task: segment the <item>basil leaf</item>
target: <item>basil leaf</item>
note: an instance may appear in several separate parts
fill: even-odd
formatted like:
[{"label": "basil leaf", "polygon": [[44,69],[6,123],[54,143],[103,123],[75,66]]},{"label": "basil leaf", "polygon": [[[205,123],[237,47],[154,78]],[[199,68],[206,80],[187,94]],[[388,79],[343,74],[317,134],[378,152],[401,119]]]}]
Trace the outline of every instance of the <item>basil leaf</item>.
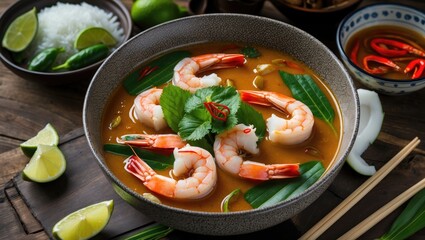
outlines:
[{"label": "basil leaf", "polygon": [[[203,88],[196,91],[191,97],[187,99],[184,110],[185,114],[179,124],[179,133],[182,138],[186,140],[198,140],[210,133],[220,133],[231,128],[237,124],[237,119],[236,114],[241,103],[240,97],[235,88],[230,87],[212,86],[214,87]],[[224,105],[229,108],[229,114],[227,117],[226,121],[220,121],[213,118],[204,105],[205,102],[212,102]]]},{"label": "basil leaf", "polygon": [[241,103],[241,101],[240,97],[238,93],[234,87],[216,87],[211,98],[212,101],[215,102],[225,105],[230,108],[230,113],[232,114],[236,114],[238,110]]},{"label": "basil leaf", "polygon": [[[124,80],[123,85],[127,92],[132,95],[136,95],[152,87],[161,85],[171,80],[173,76],[174,72],[174,68],[177,63],[184,58],[190,56],[190,53],[187,51],[175,51],[162,56],[157,59],[150,62],[137,68],[127,76]],[[144,76],[142,75],[148,72],[152,71]]]},{"label": "basil leaf", "polygon": [[189,113],[195,109],[204,108],[204,102],[206,102],[208,98],[209,100],[217,87],[209,87],[207,88],[203,88],[196,91],[187,101],[184,107],[185,112],[188,113]]},{"label": "basil leaf", "polygon": [[283,71],[279,71],[281,78],[290,89],[292,94],[294,98],[302,102],[308,106],[312,110],[313,115],[323,120],[327,123],[334,129],[333,123],[335,116],[334,110],[325,95],[311,77],[310,75],[304,74],[290,74]]},{"label": "basil leaf", "polygon": [[184,110],[183,106],[184,106],[186,102],[192,95],[189,91],[184,90],[179,87],[173,85],[169,85],[164,88],[160,98],[160,104],[164,114],[164,117],[168,125],[175,132],[179,131],[178,125],[184,115]]},{"label": "basil leaf", "polygon": [[246,125],[253,125],[256,129],[256,134],[259,139],[259,140],[263,139],[266,134],[266,124],[263,117],[261,113],[258,112],[252,107],[248,104],[243,102],[241,102],[240,108],[239,108],[237,113],[238,123],[242,123]]},{"label": "basil leaf", "polygon": [[243,48],[242,47],[241,52],[245,57],[250,58],[256,58],[260,56],[261,56],[261,54],[256,48],[248,46],[247,46]]},{"label": "basil leaf", "polygon": [[104,144],[104,150],[111,153],[128,157],[135,154],[134,152],[154,170],[161,170],[173,167],[174,158],[173,154],[167,156],[155,153],[145,150],[137,148],[132,148],[126,145],[116,144]]},{"label": "basil leaf", "polygon": [[312,161],[301,164],[299,170],[301,175],[299,177],[290,179],[266,181],[250,189],[245,193],[244,197],[247,202],[254,208],[264,207],[273,205],[277,203],[297,196],[308,188],[312,185],[321,177],[325,170],[321,162],[319,161]]},{"label": "basil leaf", "polygon": [[211,116],[206,109],[199,108],[194,110],[189,114],[185,114],[183,118],[179,124],[179,133],[182,138],[186,140],[198,140],[202,138],[210,132],[211,128]]},{"label": "basil leaf", "polygon": [[409,202],[406,207],[393,223],[389,231],[378,239],[385,240],[399,240],[406,239],[411,236],[418,231],[425,227],[425,188],[417,193],[415,195]]},{"label": "basil leaf", "polygon": [[157,240],[162,239],[174,230],[171,228],[160,224],[156,224],[158,225],[151,226],[144,229],[138,233],[135,234],[125,239],[126,240]]},{"label": "basil leaf", "polygon": [[193,110],[199,108],[204,108],[204,102],[210,102],[210,101],[222,104],[228,106],[231,114],[236,114],[240,104],[240,97],[234,87],[228,87],[214,86],[200,89],[196,91],[192,97],[187,100],[185,107],[185,112],[189,113]]}]

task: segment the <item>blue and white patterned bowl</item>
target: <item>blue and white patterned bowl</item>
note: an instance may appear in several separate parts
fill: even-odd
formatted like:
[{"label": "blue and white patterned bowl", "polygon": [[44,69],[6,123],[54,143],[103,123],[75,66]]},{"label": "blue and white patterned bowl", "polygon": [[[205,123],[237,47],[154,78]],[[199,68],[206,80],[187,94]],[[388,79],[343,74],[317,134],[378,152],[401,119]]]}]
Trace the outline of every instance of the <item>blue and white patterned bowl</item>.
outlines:
[{"label": "blue and white patterned bowl", "polygon": [[344,49],[352,36],[363,29],[374,26],[385,25],[392,25],[407,28],[415,31],[421,34],[425,39],[425,13],[424,13],[405,5],[390,3],[380,3],[370,5],[360,8],[344,18],[338,26],[336,38],[338,50],[341,58],[343,62],[355,79],[359,81],[367,87],[383,94],[390,95],[401,95],[413,92],[421,89],[425,87],[425,78],[421,78],[413,80],[391,80],[372,75],[355,65],[349,58]]}]

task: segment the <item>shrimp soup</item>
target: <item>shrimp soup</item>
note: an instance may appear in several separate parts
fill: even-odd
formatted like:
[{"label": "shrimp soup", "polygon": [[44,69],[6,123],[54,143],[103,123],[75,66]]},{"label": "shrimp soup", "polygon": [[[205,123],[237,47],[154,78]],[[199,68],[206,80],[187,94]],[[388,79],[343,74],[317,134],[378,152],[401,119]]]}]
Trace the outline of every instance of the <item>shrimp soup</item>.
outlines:
[{"label": "shrimp soup", "polygon": [[[183,52],[193,61],[184,64],[181,62],[174,68],[177,62],[184,57],[172,62],[171,71],[178,71],[172,80],[153,88],[162,90],[157,97],[152,89],[141,107],[134,103],[136,98],[149,90],[129,93],[129,84],[125,83],[132,76],[143,82],[148,76],[165,68],[143,63],[125,78],[124,83],[109,100],[103,118],[102,138],[105,145],[104,157],[109,168],[128,187],[148,198],[174,207],[203,212],[242,211],[254,208],[246,194],[251,189],[266,182],[289,183],[303,177],[302,167],[312,162],[319,163],[324,172],[333,163],[340,146],[342,120],[338,103],[330,90],[312,70],[287,54],[259,46],[247,47],[243,44],[213,43],[187,46],[172,52]],[[328,106],[334,114],[330,120],[316,115],[315,111],[310,111],[303,101],[293,99],[292,88],[283,79],[293,76],[308,76],[327,100]],[[140,158],[149,161],[160,162],[162,167],[154,167],[149,173],[150,177],[161,175],[160,187],[143,185],[151,180],[137,174],[141,163],[129,164],[128,156],[138,152],[142,146],[149,155]],[[182,186],[174,182],[197,175],[199,182],[193,183],[199,189],[206,186],[212,188],[202,197],[199,192],[185,193],[181,200],[177,195],[165,197],[162,191],[166,188],[172,191],[187,190],[190,186]],[[194,96],[204,96],[207,100],[199,105],[200,110],[191,111],[202,113],[204,117],[185,116],[177,121],[173,112],[184,113],[189,101],[182,103],[180,94],[190,98]],[[192,78],[186,79],[191,73],[188,68],[198,77],[214,73],[221,78],[220,87],[206,87],[202,90],[213,89],[207,94],[194,90],[182,90],[184,84],[201,87],[201,81],[215,85],[217,81],[214,74],[206,80]],[[175,171],[177,167],[173,163],[174,158],[196,159],[196,169],[189,170],[185,175],[177,177]],[[290,143],[281,141],[280,134],[285,135],[284,131],[270,129],[276,126],[280,127],[291,119],[301,118],[291,123],[296,126],[288,126]],[[149,123],[141,118],[159,118],[164,116],[156,113],[160,101],[166,121],[165,127]],[[213,67],[201,72],[213,59],[218,59]],[[215,168],[206,165],[210,156],[215,160]],[[129,148],[123,151],[110,148],[116,145]],[[143,134],[143,143],[135,143],[142,138],[132,134]],[[206,176],[211,172],[216,173],[216,178]],[[205,120],[202,124],[195,125],[200,118]],[[270,132],[277,132],[273,142]],[[195,157],[182,157],[182,154],[191,154]],[[244,159],[243,163],[237,161],[232,158]],[[224,55],[205,55],[205,54],[223,53]],[[216,89],[224,91],[216,94]],[[231,166],[226,166],[227,162],[232,162]],[[221,97],[228,98],[220,102]],[[188,142],[193,147],[185,146]],[[236,196],[230,195],[237,192]],[[187,131],[193,127],[193,131]]]}]

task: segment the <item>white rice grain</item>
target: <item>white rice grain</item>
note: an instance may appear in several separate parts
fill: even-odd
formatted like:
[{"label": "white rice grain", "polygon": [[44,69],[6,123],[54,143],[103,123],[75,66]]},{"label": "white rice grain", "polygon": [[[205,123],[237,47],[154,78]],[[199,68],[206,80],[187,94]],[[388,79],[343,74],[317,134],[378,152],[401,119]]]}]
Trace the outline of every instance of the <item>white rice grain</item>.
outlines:
[{"label": "white rice grain", "polygon": [[120,25],[117,16],[98,7],[84,2],[80,4],[74,4],[57,2],[59,3],[50,7],[44,8],[38,13],[38,23],[39,23],[37,35],[30,47],[29,54],[33,56],[37,53],[51,47],[63,47],[66,52],[59,54],[56,64],[62,63],[69,57],[77,52],[78,50],[74,48],[74,42],[79,32],[88,27],[101,27],[106,29],[114,36],[118,43],[118,45],[124,41],[124,31]]}]

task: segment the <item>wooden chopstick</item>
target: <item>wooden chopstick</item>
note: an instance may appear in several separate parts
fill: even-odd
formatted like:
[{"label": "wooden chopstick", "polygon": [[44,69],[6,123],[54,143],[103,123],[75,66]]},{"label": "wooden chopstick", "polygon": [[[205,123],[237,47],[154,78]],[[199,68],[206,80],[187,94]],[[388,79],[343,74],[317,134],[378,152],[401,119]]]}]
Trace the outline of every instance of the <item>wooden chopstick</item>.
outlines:
[{"label": "wooden chopstick", "polygon": [[416,193],[425,188],[425,178],[411,187],[375,212],[353,228],[337,239],[340,240],[349,240],[356,239],[359,237],[376,224],[405,202],[415,195]]},{"label": "wooden chopstick", "polygon": [[416,136],[412,141],[408,144],[389,161],[359,187],[335,208],[322,219],[302,236],[298,240],[316,239],[324,232],[333,224],[353,206],[361,199],[374,187],[392,170],[421,142]]}]

